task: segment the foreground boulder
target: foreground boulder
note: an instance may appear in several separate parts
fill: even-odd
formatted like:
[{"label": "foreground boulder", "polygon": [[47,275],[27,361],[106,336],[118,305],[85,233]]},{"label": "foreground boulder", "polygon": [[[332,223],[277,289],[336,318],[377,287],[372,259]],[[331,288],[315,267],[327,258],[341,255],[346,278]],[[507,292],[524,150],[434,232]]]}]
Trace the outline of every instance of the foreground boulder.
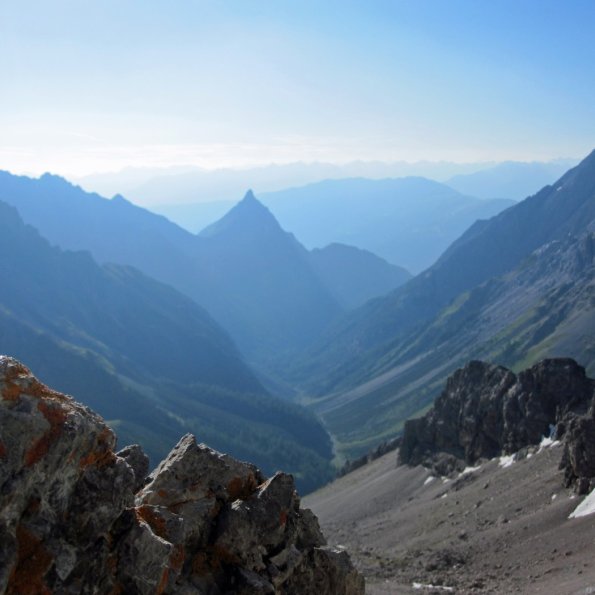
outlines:
[{"label": "foreground boulder", "polygon": [[26,595],[54,593],[199,594],[299,594],[303,593],[359,595],[364,593],[363,577],[355,571],[346,553],[326,547],[315,516],[302,508],[291,476],[280,473],[266,480],[257,468],[198,444],[192,435],[185,436],[150,476],[146,477],[147,460],[139,447],[129,447],[115,454],[115,436],[99,416],[73,400],[42,385],[17,360],[0,356],[0,573],[0,593]]},{"label": "foreground boulder", "polygon": [[537,444],[546,436],[565,440],[565,458],[562,463],[567,467],[568,484],[588,473],[595,477],[595,465],[588,452],[595,454],[595,428],[592,403],[595,392],[595,381],[587,377],[584,369],[571,359],[548,359],[516,375],[505,368],[474,360],[447,379],[446,387],[431,409],[423,418],[406,421],[399,457],[400,463],[412,465],[422,464],[431,468],[436,474],[447,475],[455,470],[460,471],[467,465],[473,465],[480,459],[515,453],[524,447]]}]

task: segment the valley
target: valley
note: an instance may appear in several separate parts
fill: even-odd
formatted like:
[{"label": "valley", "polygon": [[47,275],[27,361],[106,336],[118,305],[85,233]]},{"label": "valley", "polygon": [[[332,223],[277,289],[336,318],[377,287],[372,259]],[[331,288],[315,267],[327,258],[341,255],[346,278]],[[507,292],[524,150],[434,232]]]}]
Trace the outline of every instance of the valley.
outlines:
[{"label": "valley", "polygon": [[[313,425],[316,415],[324,424],[313,443],[310,429],[297,439],[301,446],[285,460],[301,478],[299,448],[310,448],[317,471],[310,474],[312,486],[331,477],[330,458],[339,465],[400,434],[406,419],[422,413],[439,393],[447,376],[470,359],[481,358],[518,369],[547,356],[573,356],[593,373],[593,342],[588,329],[592,325],[593,243],[595,160],[593,153],[554,184],[489,219],[477,221],[455,241],[430,268],[415,276],[367,251],[339,243],[308,251],[295,236],[284,230],[273,215],[250,191],[222,218],[196,235],[118,196],[110,200],[88,193],[55,175],[32,179],[3,173],[0,177],[0,198],[17,208],[21,217],[62,250],[89,251],[91,256],[61,256],[36,282],[48,290],[61,275],[74,287],[77,275],[89,275],[85,268],[99,271],[94,259],[122,286],[113,317],[101,324],[90,310],[107,299],[83,297],[88,281],[69,290],[85,308],[73,318],[76,308],[60,314],[53,309],[65,306],[64,297],[46,295],[45,310],[18,297],[16,270],[43,266],[26,260],[5,272],[16,286],[5,286],[4,315],[28,322],[30,330],[86,366],[92,366],[110,387],[156,407],[164,398],[181,407],[200,384],[202,405],[223,422],[233,412],[230,402],[253,402],[230,427],[259,421],[267,398],[279,399],[273,423],[296,413]],[[364,229],[373,219],[351,213],[370,188],[384,188],[377,198],[373,193],[367,198],[388,227],[397,219],[386,210],[390,187],[393,213],[407,211],[406,204],[417,204],[418,212],[432,213],[441,200],[461,227],[470,215],[451,207],[456,193],[424,179],[406,178],[382,183],[351,180],[315,185],[318,194],[328,189],[330,211],[347,214]],[[216,431],[171,409],[167,423],[172,433],[191,419],[216,446],[252,457],[267,470],[277,463],[262,457],[273,442],[265,442],[253,453],[250,439],[237,445],[228,433],[222,441]],[[94,399],[90,404],[105,412],[124,436],[139,439],[154,456],[163,456],[167,446],[155,433]],[[54,370],[47,379],[64,390],[87,394],[74,374],[57,377]],[[36,360],[7,329],[4,344],[35,368]],[[202,329],[193,331],[184,317],[193,305],[204,308]],[[186,303],[155,283],[150,290],[141,273],[166,283],[192,300]],[[43,240],[17,240],[28,249],[19,248],[6,237],[5,254],[18,249],[20,258]],[[154,297],[146,297],[147,311],[126,306],[153,293],[174,302],[153,306]],[[306,194],[299,199],[304,213],[316,220],[315,201]],[[77,272],[67,273],[59,259],[79,259]],[[215,353],[228,352],[241,374]],[[355,197],[342,211],[338,202],[344,193]],[[40,371],[54,368],[39,360]],[[129,284],[139,286],[126,298]],[[138,339],[130,326],[136,319]],[[279,205],[290,199],[279,195]]]},{"label": "valley", "polygon": [[[567,519],[595,479],[595,467],[579,453],[591,449],[592,386],[574,360],[548,360],[518,375],[518,389],[506,378],[517,378],[498,364],[520,371],[548,357],[573,357],[593,376],[595,358],[593,335],[595,260],[595,151],[555,183],[488,219],[476,221],[428,268],[416,276],[367,250],[337,242],[308,251],[250,191],[220,219],[195,235],[119,196],[110,200],[88,193],[53,175],[36,179],[0,174],[0,243],[3,283],[0,293],[0,350],[19,358],[44,380],[100,412],[124,444],[139,443],[154,465],[187,431],[217,450],[255,462],[268,476],[281,469],[292,474],[307,506],[317,515],[334,553],[347,548],[370,593],[447,592],[541,592],[541,587],[569,593],[592,580],[586,554],[591,525],[589,518]],[[517,395],[519,405],[497,404],[502,393],[491,382]],[[399,446],[378,458],[360,459],[382,443]],[[346,475],[333,481],[339,467],[357,459]],[[542,440],[553,427],[559,435],[552,446]],[[576,400],[564,404],[566,381]],[[509,429],[499,438],[495,433],[503,423]],[[520,419],[510,415],[524,406]]]},{"label": "valley", "polygon": [[0,21],[0,595],[346,595],[418,593],[590,595],[595,593],[595,215],[595,36],[595,2],[587,0],[337,2],[244,0],[178,2],[36,0],[1,3]]}]

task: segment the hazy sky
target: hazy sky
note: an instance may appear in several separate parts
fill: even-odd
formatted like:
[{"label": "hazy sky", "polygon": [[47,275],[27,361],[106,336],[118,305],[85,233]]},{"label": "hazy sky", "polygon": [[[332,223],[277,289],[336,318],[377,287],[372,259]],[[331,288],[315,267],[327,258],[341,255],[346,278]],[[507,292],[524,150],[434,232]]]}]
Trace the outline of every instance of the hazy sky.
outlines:
[{"label": "hazy sky", "polygon": [[0,0],[0,169],[38,173],[48,170],[70,176],[142,165],[196,164],[209,167],[292,161],[409,160],[441,160],[464,161],[518,159],[527,160],[585,156],[595,145],[595,0],[339,0],[46,0]]}]

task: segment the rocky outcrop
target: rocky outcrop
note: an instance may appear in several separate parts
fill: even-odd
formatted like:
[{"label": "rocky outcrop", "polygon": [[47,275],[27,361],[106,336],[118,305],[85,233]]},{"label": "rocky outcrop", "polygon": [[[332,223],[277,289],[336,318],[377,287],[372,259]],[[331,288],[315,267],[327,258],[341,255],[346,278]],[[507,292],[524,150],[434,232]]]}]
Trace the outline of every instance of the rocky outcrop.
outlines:
[{"label": "rocky outcrop", "polygon": [[396,450],[401,445],[401,436],[384,441],[371,451],[353,460],[349,460],[341,467],[336,476],[341,477],[383,456],[389,452]]},{"label": "rocky outcrop", "polygon": [[26,595],[55,593],[198,594],[308,593],[358,595],[364,592],[363,578],[355,571],[346,553],[326,547],[315,516],[302,508],[291,476],[280,473],[266,480],[256,468],[198,444],[192,435],[184,436],[166,459],[146,478],[147,459],[136,445],[114,453],[116,438],[100,417],[85,407],[39,383],[24,366],[11,358],[0,357],[0,570],[0,593]]},{"label": "rocky outcrop", "polygon": [[[585,438],[588,424],[585,420],[593,418],[589,411],[595,392],[595,381],[587,377],[584,369],[571,359],[548,359],[516,375],[505,368],[474,360],[448,378],[445,389],[432,408],[423,418],[406,421],[399,457],[400,463],[412,465],[423,464],[433,469],[435,473],[443,475],[476,463],[479,459],[514,453],[529,445],[538,444],[544,436],[554,435],[558,438],[575,433]],[[586,448],[575,439],[573,448],[566,447],[568,458],[577,464],[590,465],[595,476],[594,460],[586,455],[586,461],[579,463]],[[595,435],[595,426],[587,440],[592,440]],[[595,441],[590,448],[595,452]]]}]

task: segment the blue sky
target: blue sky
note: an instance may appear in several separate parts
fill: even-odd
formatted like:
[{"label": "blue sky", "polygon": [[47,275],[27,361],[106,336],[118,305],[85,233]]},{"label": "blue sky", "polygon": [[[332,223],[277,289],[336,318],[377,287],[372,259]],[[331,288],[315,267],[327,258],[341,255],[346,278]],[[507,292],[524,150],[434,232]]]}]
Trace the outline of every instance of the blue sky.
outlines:
[{"label": "blue sky", "polygon": [[35,173],[49,170],[71,176],[135,166],[165,166],[191,164],[212,167],[295,161],[408,160],[482,161],[511,159],[532,160],[584,156],[595,144],[595,3],[591,0],[391,0],[329,1],[291,0],[84,0],[0,1],[0,168]]}]

